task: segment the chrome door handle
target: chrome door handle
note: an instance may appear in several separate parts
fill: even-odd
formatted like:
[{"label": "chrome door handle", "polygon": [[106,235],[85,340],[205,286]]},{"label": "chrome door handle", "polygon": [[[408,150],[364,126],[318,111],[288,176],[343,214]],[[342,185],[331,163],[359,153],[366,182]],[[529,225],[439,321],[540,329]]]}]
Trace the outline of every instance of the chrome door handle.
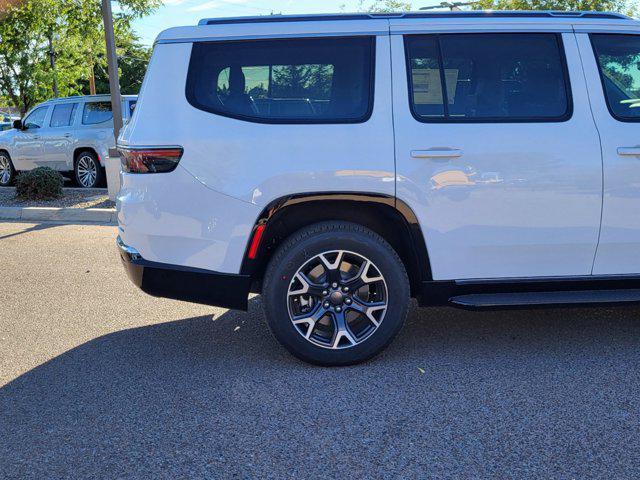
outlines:
[{"label": "chrome door handle", "polygon": [[456,158],[461,157],[463,153],[461,149],[449,148],[431,148],[433,149],[421,150],[415,150],[411,151],[411,158]]},{"label": "chrome door handle", "polygon": [[623,156],[640,156],[640,147],[619,147],[617,150],[618,155]]}]

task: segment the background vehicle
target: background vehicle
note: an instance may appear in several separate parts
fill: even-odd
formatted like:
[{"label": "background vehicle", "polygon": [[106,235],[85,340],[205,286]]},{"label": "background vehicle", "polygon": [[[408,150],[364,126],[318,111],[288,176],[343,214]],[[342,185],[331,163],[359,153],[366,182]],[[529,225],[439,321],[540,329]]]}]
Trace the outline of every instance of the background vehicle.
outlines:
[{"label": "background vehicle", "polygon": [[8,112],[0,111],[0,131],[8,130],[12,128],[13,128],[13,122],[18,119],[19,119],[19,117],[13,116],[9,113]]},{"label": "background vehicle", "polygon": [[[249,290],[261,292],[268,321],[278,340],[299,358],[326,366],[360,362],[383,350],[403,324],[410,295],[425,305],[454,305],[466,308],[640,302],[640,174],[639,97],[640,23],[616,14],[560,12],[450,12],[388,15],[352,15],[203,20],[199,26],[170,29],[159,36],[134,119],[124,129],[119,140],[124,159],[123,186],[118,199],[121,254],[132,280],[150,294],[246,309]],[[167,110],[174,113],[169,121],[159,121]]]},{"label": "background vehicle", "polygon": [[[15,128],[0,135],[0,185],[10,185],[17,172],[28,170],[41,166],[47,166],[55,170],[72,174],[78,186],[87,188],[102,186],[105,177],[103,160],[108,156],[108,149],[114,146],[112,113],[109,95],[98,95],[60,98],[42,103],[31,109]],[[123,115],[126,122],[131,116],[138,96],[123,96]]]}]

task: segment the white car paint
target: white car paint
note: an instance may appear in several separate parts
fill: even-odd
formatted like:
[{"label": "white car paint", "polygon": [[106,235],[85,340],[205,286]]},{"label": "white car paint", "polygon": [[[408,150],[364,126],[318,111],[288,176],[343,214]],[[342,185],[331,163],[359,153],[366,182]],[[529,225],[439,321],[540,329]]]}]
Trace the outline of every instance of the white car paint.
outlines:
[{"label": "white car paint", "polygon": [[[572,34],[563,34],[563,38],[572,86],[574,112],[570,120],[563,122],[535,123],[420,123],[409,112],[409,97],[402,35],[392,35],[395,74],[394,104],[396,132],[396,155],[398,182],[397,196],[413,208],[421,224],[429,251],[434,279],[450,279],[590,275],[599,233],[602,189],[602,172],[599,139],[591,114],[578,51]],[[479,177],[489,172],[500,180],[491,182],[480,181],[434,189],[430,180],[437,174],[472,171]],[[461,157],[414,158],[410,152],[445,148],[461,150]],[[428,25],[423,25],[425,34],[432,31]],[[401,20],[391,20],[393,29]],[[468,31],[466,25],[458,31]]]},{"label": "white car paint", "polygon": [[596,120],[602,143],[604,183],[604,192],[602,218],[602,228],[593,273],[597,275],[626,274],[634,274],[640,272],[640,155],[623,155],[623,149],[634,149],[640,151],[640,125],[636,123],[618,121],[609,113],[590,40],[586,33],[577,33],[577,38],[584,63],[585,76],[591,93],[591,104]]},{"label": "white car paint", "polygon": [[[617,155],[616,148],[640,146],[636,123],[622,124],[609,116],[588,40],[583,32],[615,30],[640,34],[640,25],[636,21],[577,18],[444,18],[388,19],[259,23],[183,27],[168,30],[159,35],[134,118],[124,128],[118,142],[124,146],[180,145],[185,148],[183,158],[175,171],[156,175],[122,174],[122,188],[117,201],[121,239],[148,260],[227,273],[239,273],[252,228],[266,204],[291,193],[330,192],[356,192],[395,195],[416,213],[426,242],[434,280],[491,278],[587,276],[594,274],[640,273],[640,221],[639,158]],[[201,111],[190,105],[185,98],[185,84],[192,42],[203,41],[350,35],[376,35],[375,94],[373,116],[363,124],[313,125],[277,125],[252,123]],[[573,114],[568,121],[552,123],[446,124],[423,124],[414,119],[409,110],[403,35],[419,33],[487,32],[561,32],[573,97]],[[419,152],[431,149],[459,149],[460,157],[423,158]],[[471,170],[482,181],[460,181]],[[455,178],[455,185],[446,185],[447,171]]]}]

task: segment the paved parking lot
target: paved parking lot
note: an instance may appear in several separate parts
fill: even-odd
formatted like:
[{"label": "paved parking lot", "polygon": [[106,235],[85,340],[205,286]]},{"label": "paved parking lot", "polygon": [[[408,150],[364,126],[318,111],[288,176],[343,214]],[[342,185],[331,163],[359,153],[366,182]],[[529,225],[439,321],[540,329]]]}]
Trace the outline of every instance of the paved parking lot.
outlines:
[{"label": "paved parking lot", "polygon": [[262,318],[258,297],[252,301],[248,314],[148,297],[130,285],[115,254],[114,227],[0,223],[0,305],[0,478],[427,478],[637,478],[640,474],[640,307],[474,313],[449,309],[412,310],[406,328],[384,355],[362,366],[334,369],[311,367],[290,357],[271,337]]}]

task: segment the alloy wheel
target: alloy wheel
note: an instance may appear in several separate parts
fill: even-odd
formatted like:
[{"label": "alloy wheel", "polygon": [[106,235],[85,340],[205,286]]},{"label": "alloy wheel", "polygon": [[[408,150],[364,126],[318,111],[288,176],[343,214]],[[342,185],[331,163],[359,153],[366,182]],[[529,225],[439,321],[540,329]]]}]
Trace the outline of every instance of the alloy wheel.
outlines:
[{"label": "alloy wheel", "polygon": [[78,160],[77,171],[77,178],[79,182],[83,187],[88,188],[94,186],[98,175],[98,168],[94,159],[91,156],[85,155]]},{"label": "alloy wheel", "polygon": [[370,260],[359,254],[343,250],[323,252],[313,257],[298,269],[290,283],[287,295],[288,310],[291,321],[299,334],[312,343],[323,348],[336,349],[350,348],[363,342],[377,330],[384,318],[388,305],[388,294],[386,282],[380,271]]},{"label": "alloy wheel", "polygon": [[4,155],[0,155],[0,184],[4,185],[8,185],[11,179],[12,173],[12,167],[9,159]]}]

